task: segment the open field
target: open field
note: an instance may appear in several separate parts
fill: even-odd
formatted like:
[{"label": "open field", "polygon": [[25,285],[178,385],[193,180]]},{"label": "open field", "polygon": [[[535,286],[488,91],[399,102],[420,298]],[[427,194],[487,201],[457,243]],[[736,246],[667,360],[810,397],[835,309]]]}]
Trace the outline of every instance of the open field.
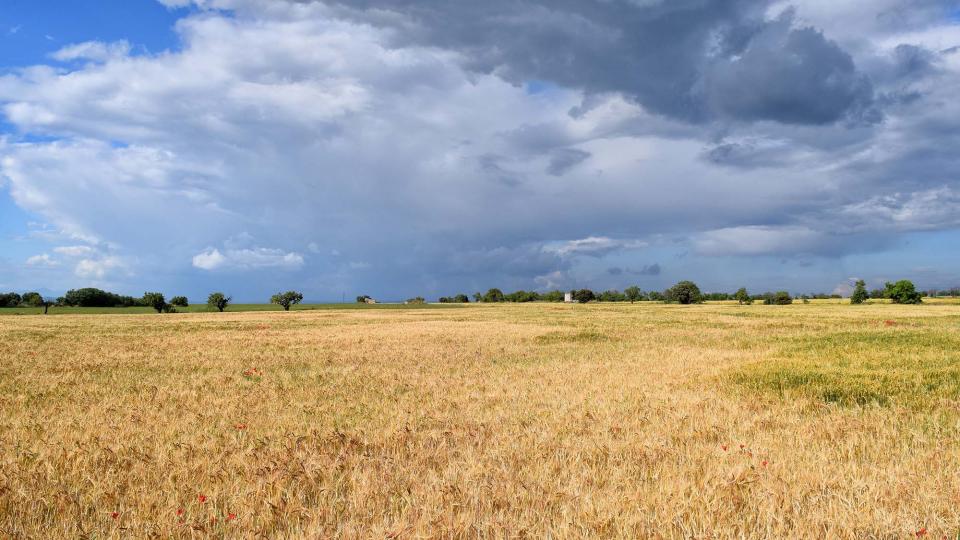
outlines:
[{"label": "open field", "polygon": [[702,305],[479,305],[459,309],[343,310],[108,316],[0,316],[0,537],[275,537],[422,538],[426,537],[899,538],[958,538],[960,526],[960,304],[933,301],[922,306],[813,304],[785,306]]}]

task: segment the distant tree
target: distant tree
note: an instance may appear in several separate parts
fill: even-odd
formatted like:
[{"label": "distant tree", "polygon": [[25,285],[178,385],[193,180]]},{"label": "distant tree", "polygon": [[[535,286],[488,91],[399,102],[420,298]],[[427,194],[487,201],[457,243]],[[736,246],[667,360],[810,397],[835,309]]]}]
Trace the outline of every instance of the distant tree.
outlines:
[{"label": "distant tree", "polygon": [[138,299],[128,296],[124,296],[94,288],[85,288],[76,290],[69,290],[64,297],[64,305],[83,307],[121,307],[146,306],[142,299]]},{"label": "distant tree", "polygon": [[658,291],[651,291],[647,294],[647,298],[651,301],[664,301],[665,299],[664,294]]},{"label": "distant tree", "polygon": [[277,293],[271,297],[271,303],[281,305],[285,311],[289,311],[291,305],[295,305],[301,303],[303,299],[303,294],[296,291],[289,291],[282,293]]},{"label": "distant tree", "polygon": [[226,296],[221,292],[215,292],[208,295],[207,305],[211,308],[216,309],[220,312],[223,312],[228,306],[231,302],[231,298]]},{"label": "distant tree", "polygon": [[920,293],[917,292],[913,283],[909,280],[901,280],[894,283],[886,283],[885,296],[890,299],[893,303],[900,304],[920,304],[922,301]]},{"label": "distant tree", "polygon": [[753,300],[748,293],[747,288],[739,288],[734,295],[734,299],[737,300],[740,305],[749,305],[753,303]]},{"label": "distant tree", "polygon": [[482,294],[478,292],[476,293],[474,293],[473,296],[474,302],[478,302],[476,303],[482,302],[483,298]]},{"label": "distant tree", "polygon": [[170,303],[172,306],[183,307],[189,307],[189,302],[186,296],[176,296],[171,299]]},{"label": "distant tree", "polygon": [[573,298],[576,302],[584,304],[594,300],[596,297],[595,293],[589,289],[581,289],[579,290],[572,291]]},{"label": "distant tree", "polygon": [[641,299],[643,294],[640,288],[636,286],[629,286],[624,291],[625,298],[632,303],[633,303]]},{"label": "distant tree", "polygon": [[49,312],[49,308],[55,305],[57,305],[55,301],[48,298],[43,298],[41,302],[41,306],[39,307],[43,307],[45,316]]},{"label": "distant tree", "polygon": [[553,290],[555,291],[550,291],[541,295],[541,300],[545,302],[563,302],[565,296],[563,292],[558,290]]},{"label": "distant tree", "polygon": [[356,303],[361,304],[366,304],[368,300],[373,298],[367,295],[356,296]]},{"label": "distant tree", "polygon": [[11,292],[9,293],[0,294],[0,307],[16,307],[21,304],[22,298],[18,293]]},{"label": "distant tree", "polygon": [[42,296],[37,292],[28,292],[24,293],[21,299],[21,305],[29,307],[41,307],[44,301]]},{"label": "distant tree", "polygon": [[801,298],[803,304],[808,304],[810,303],[810,299],[808,295],[802,295]]},{"label": "distant tree", "polygon": [[483,302],[487,303],[491,303],[504,302],[505,298],[503,293],[500,289],[496,288],[490,288],[487,292],[483,297]]},{"label": "distant tree", "polygon": [[426,304],[426,300],[422,297],[418,296],[419,297],[412,298],[405,301],[405,304],[421,305]]},{"label": "distant tree", "polygon": [[864,303],[868,299],[869,295],[866,288],[864,280],[861,279],[856,281],[854,290],[851,296],[851,304],[859,305]]},{"label": "distant tree", "polygon": [[599,295],[598,300],[602,302],[623,302],[627,300],[626,295],[616,290],[608,290],[603,292]]},{"label": "distant tree", "polygon": [[764,304],[771,305],[789,305],[793,303],[793,299],[790,294],[786,291],[777,291],[779,292],[764,295]]},{"label": "distant tree", "polygon": [[681,281],[663,293],[665,298],[668,302],[676,302],[682,304],[694,304],[702,302],[702,296],[700,290],[696,284],[690,281]]},{"label": "distant tree", "polygon": [[470,301],[467,295],[465,294],[457,294],[453,299],[454,303],[470,303]]},{"label": "distant tree", "polygon": [[510,302],[521,303],[534,302],[540,300],[540,295],[533,291],[528,291],[520,290],[503,296],[505,301]]},{"label": "distant tree", "polygon": [[159,313],[163,313],[166,307],[169,313],[169,310],[164,295],[158,292],[145,292],[142,298],[143,305],[153,308]]}]

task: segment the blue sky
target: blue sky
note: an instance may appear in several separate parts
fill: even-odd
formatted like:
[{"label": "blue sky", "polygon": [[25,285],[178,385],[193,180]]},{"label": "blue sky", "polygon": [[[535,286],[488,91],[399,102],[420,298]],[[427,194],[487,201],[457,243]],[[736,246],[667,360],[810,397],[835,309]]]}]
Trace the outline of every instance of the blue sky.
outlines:
[{"label": "blue sky", "polygon": [[911,278],[924,288],[960,286],[960,155],[960,47],[957,1],[912,0],[654,2],[494,1],[476,4],[429,0],[346,0],[334,3],[275,0],[7,0],[0,11],[0,289],[58,294],[70,288],[96,286],[134,295],[150,289],[201,299],[214,288],[244,301],[263,301],[279,289],[297,288],[314,302],[370,294],[385,300],[470,293],[484,289],[664,288],[681,279],[694,279],[706,290],[846,291],[856,277],[876,286],[889,279]]}]

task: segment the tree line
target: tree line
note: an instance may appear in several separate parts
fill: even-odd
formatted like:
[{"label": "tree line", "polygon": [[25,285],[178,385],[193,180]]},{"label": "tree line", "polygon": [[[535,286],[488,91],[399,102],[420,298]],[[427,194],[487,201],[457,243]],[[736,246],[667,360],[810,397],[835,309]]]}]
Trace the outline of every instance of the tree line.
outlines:
[{"label": "tree line", "polygon": [[[612,290],[597,292],[590,289],[577,289],[570,291],[573,301],[580,303],[599,302],[627,302],[648,301],[684,304],[693,304],[708,301],[736,301],[740,304],[747,305],[759,302],[768,305],[790,305],[796,300],[808,302],[812,299],[841,299],[843,295],[818,293],[794,297],[787,291],[766,292],[758,294],[750,294],[745,287],[733,293],[719,292],[703,293],[695,283],[684,280],[663,291],[644,291],[636,286],[627,287],[624,291]],[[869,299],[888,299],[895,303],[909,304],[920,303],[927,293],[918,292],[911,281],[903,280],[886,284],[885,288],[867,292],[863,280],[859,280],[851,298],[852,303],[859,304]],[[558,290],[543,293],[521,290],[506,294],[498,288],[493,288],[484,293],[477,292],[472,295],[474,303],[491,303],[564,302],[566,293]],[[438,298],[440,303],[470,303],[470,298],[463,293],[455,296]]]},{"label": "tree line", "polygon": [[[579,303],[656,301],[665,303],[694,304],[710,301],[736,301],[743,306],[759,302],[769,305],[790,305],[796,299],[787,291],[768,292],[760,294],[750,294],[745,287],[733,293],[703,293],[694,282],[685,280],[664,291],[644,291],[636,286],[627,287],[623,292],[612,290],[597,292],[585,288],[569,291],[573,300]],[[175,313],[178,307],[190,307],[186,296],[174,296],[168,302],[163,294],[158,292],[147,292],[140,298],[121,295],[95,288],[69,290],[65,295],[52,301],[35,292],[19,293],[0,293],[0,308],[27,307],[43,307],[45,314],[52,306],[110,308],[119,307],[149,307],[160,313]],[[861,304],[870,299],[887,299],[900,304],[918,304],[931,293],[918,291],[910,279],[886,283],[884,288],[867,291],[864,280],[858,280],[850,298],[852,304]],[[473,293],[473,302],[492,303],[564,302],[566,293],[556,290],[542,293],[522,290],[506,293],[497,288],[491,288],[485,293]],[[269,302],[281,306],[285,311],[302,302],[304,297],[301,292],[291,290],[273,295]],[[222,313],[232,302],[232,298],[221,292],[214,292],[207,297],[207,307]],[[439,303],[470,303],[471,299],[465,293],[439,299]],[[801,295],[798,299],[805,303],[812,299],[842,298],[839,294]],[[425,304],[426,300],[420,296],[407,300],[407,304]],[[944,296],[960,296],[960,289],[951,289]],[[357,303],[365,303],[371,296],[357,296]]]}]

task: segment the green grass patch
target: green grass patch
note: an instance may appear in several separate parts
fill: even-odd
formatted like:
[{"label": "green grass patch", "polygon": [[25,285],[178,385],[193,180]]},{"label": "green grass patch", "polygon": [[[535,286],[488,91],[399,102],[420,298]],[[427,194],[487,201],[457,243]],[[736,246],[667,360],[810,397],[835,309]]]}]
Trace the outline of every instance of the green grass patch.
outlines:
[{"label": "green grass patch", "polygon": [[960,337],[954,328],[922,328],[874,330],[832,333],[820,336],[805,336],[786,339],[780,352],[769,359],[742,367],[731,375],[734,382],[759,391],[775,393],[783,398],[806,397],[846,406],[895,405],[918,409],[934,406],[942,400],[960,400]]}]

